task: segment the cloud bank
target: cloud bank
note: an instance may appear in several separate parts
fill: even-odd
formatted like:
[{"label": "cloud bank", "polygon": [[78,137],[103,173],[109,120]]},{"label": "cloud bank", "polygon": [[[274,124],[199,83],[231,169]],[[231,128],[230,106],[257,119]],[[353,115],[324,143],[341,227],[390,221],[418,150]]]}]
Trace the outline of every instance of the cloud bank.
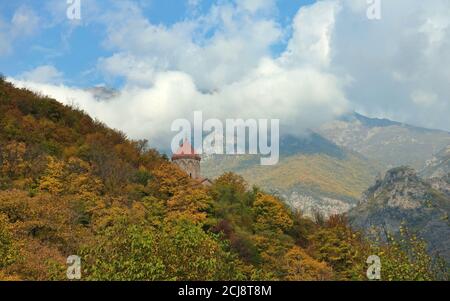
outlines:
[{"label": "cloud bank", "polygon": [[[354,109],[372,116],[386,117],[419,125],[450,130],[449,118],[450,110],[450,69],[445,67],[450,65],[450,1],[436,0],[424,2],[403,0],[383,1],[381,20],[371,21],[366,17],[367,4],[365,0],[323,0],[299,9],[289,28],[283,28],[276,20],[277,8],[274,0],[246,0],[212,5],[207,12],[168,26],[152,23],[144,16],[140,7],[129,1],[121,1],[99,16],[98,21],[106,30],[102,45],[113,52],[112,56],[98,58],[96,69],[106,78],[124,78],[125,84],[119,94],[108,100],[100,101],[87,91],[62,85],[60,80],[61,74],[49,66],[42,67],[10,80],[19,86],[29,88],[51,96],[64,103],[75,103],[87,112],[112,127],[122,130],[134,138],[148,138],[155,147],[167,148],[173,135],[170,131],[170,123],[177,118],[192,118],[193,111],[202,110],[206,118],[278,118],[286,132],[299,134],[347,111]],[[274,54],[271,48],[286,40],[286,49]],[[53,75],[47,80],[33,80],[33,75],[43,73]],[[192,1],[192,6],[198,5],[198,1]]]}]

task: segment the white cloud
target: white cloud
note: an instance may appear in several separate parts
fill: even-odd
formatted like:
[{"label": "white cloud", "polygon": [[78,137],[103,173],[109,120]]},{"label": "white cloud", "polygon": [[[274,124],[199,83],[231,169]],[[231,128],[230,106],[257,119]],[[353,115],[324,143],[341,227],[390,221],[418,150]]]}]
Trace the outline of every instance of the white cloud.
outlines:
[{"label": "white cloud", "polygon": [[416,90],[412,92],[411,97],[413,103],[420,106],[424,106],[428,107],[436,104],[438,99],[436,94],[431,92],[428,92],[420,90]]},{"label": "white cloud", "polygon": [[17,78],[26,81],[40,83],[55,84],[59,84],[63,82],[63,73],[57,70],[54,66],[48,65],[44,65],[35,68],[35,69],[20,74]]},{"label": "white cloud", "polygon": [[237,2],[238,6],[252,13],[261,12],[271,12],[275,10],[276,8],[276,3],[272,0],[241,0]]},{"label": "white cloud", "polygon": [[287,64],[292,65],[300,65],[322,67],[328,67],[330,62],[332,53],[331,45],[336,15],[341,10],[341,5],[338,1],[332,0],[319,2],[314,5],[301,8],[298,12],[294,19],[293,26],[293,33],[286,50],[281,59]]},{"label": "white cloud", "polygon": [[11,20],[7,21],[0,19],[0,55],[7,55],[12,53],[13,47],[14,42],[19,39],[25,37],[32,35],[39,29],[39,18],[35,12],[30,8],[26,6],[19,6],[12,16]]},{"label": "white cloud", "polygon": [[172,71],[158,73],[151,88],[127,87],[118,95],[104,102],[97,101],[92,94],[81,89],[10,79],[16,86],[28,88],[53,97],[66,104],[76,104],[91,115],[103,121],[110,126],[124,131],[134,138],[149,138],[153,144],[163,148],[169,148],[171,137],[175,134],[170,132],[171,123],[178,118],[192,119],[194,110],[202,110],[206,118],[279,118],[289,132],[300,134],[304,129],[312,127],[341,113],[346,107],[346,100],[341,91],[338,80],[331,75],[323,74],[315,70],[285,70],[270,59],[266,59],[249,75],[241,81],[225,86],[219,91],[205,94],[198,90],[192,77],[185,73]]},{"label": "white cloud", "polygon": [[198,6],[201,2],[201,0],[188,0],[188,6],[193,7],[194,7]]},{"label": "white cloud", "polygon": [[[49,95],[66,103],[71,103],[75,100],[81,108],[113,127],[124,131],[134,138],[149,138],[160,145],[168,146],[173,135],[170,131],[170,124],[177,118],[192,118],[194,111],[201,110],[206,118],[279,118],[285,130],[300,135],[305,129],[313,127],[342,113],[348,109],[346,96],[342,93],[342,81],[330,73],[324,72],[313,65],[290,64],[285,60],[271,57],[270,47],[281,38],[283,31],[270,15],[275,6],[273,1],[246,0],[233,4],[213,5],[209,12],[192,20],[186,20],[170,26],[155,25],[143,17],[139,7],[131,2],[121,2],[101,18],[107,24],[108,32],[104,45],[116,51],[112,56],[100,59],[98,65],[106,76],[124,76],[127,84],[119,95],[105,102],[98,102],[87,92],[69,87],[40,84],[30,78],[24,81],[12,80],[16,85],[25,86]],[[319,41],[317,47],[328,47],[334,15],[332,6],[318,10],[324,15],[314,23],[317,29],[312,31],[304,42],[298,35],[290,44],[292,50],[299,42],[302,47],[307,47],[306,43]],[[316,9],[299,13],[304,23],[314,17]]]},{"label": "white cloud", "polygon": [[[156,25],[149,22],[142,14],[140,10],[135,4],[128,2],[121,3],[115,11],[106,15],[104,19],[108,27],[108,35],[105,43],[109,48],[118,51],[113,56],[101,59],[100,66],[107,74],[112,64],[128,65],[131,60],[140,62],[137,68],[132,67],[122,72],[131,82],[135,78],[140,78],[141,71],[144,66],[147,70],[162,71],[170,70],[186,72],[192,76],[201,90],[211,90],[218,89],[222,85],[231,83],[240,79],[250,70],[257,66],[261,58],[270,54],[270,48],[281,36],[282,32],[276,22],[259,14],[258,8],[267,10],[267,4],[274,1],[264,1],[264,3],[250,5],[250,9],[245,9],[238,5],[225,4],[221,5],[213,5],[208,13],[193,20],[186,20],[170,26]],[[148,78],[147,84],[151,84],[152,78]],[[121,58],[125,62],[118,62]]]},{"label": "white cloud", "polygon": [[450,2],[445,0],[421,1],[398,0],[394,1],[382,1],[382,19],[377,21],[371,21],[366,18],[367,5],[365,0],[354,0],[350,1],[340,1],[343,9],[337,14],[331,42],[332,56],[328,70],[340,78],[347,77],[351,78],[351,84],[345,87],[345,92],[353,107],[372,115],[388,118],[421,126],[450,130],[450,91],[447,86],[450,81],[450,70],[444,66],[450,66]]},{"label": "white cloud", "polygon": [[369,21],[366,16],[367,4],[365,0],[324,0],[301,8],[292,22],[292,33],[285,51],[275,57],[271,52],[271,47],[282,39],[286,31],[275,21],[276,10],[273,1],[248,0],[243,2],[213,5],[207,13],[167,26],[154,24],[144,17],[137,5],[128,1],[121,1],[99,18],[108,30],[104,45],[114,52],[111,56],[100,58],[96,64],[106,77],[124,77],[126,84],[120,94],[105,102],[99,102],[88,92],[75,88],[38,83],[30,77],[25,81],[11,80],[16,84],[40,91],[66,103],[77,102],[80,107],[109,125],[124,131],[134,138],[148,138],[156,145],[168,147],[171,138],[170,125],[175,118],[192,118],[193,111],[202,110],[206,118],[279,118],[286,129],[293,133],[300,133],[352,108],[374,115],[425,126],[449,129],[450,102],[450,69],[444,67],[450,66],[450,27],[447,21],[450,14],[450,2],[442,0],[424,3],[404,0],[384,1],[381,21]]},{"label": "white cloud", "polygon": [[39,18],[35,12],[31,9],[25,6],[20,6],[15,12],[11,20],[11,33],[13,37],[17,37],[29,35],[33,34],[37,29],[39,25]]}]

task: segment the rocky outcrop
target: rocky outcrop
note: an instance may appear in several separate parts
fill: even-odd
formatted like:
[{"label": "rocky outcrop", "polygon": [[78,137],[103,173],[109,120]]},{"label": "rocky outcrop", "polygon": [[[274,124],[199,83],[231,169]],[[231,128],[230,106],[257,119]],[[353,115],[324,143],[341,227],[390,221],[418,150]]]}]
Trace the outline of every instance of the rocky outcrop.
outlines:
[{"label": "rocky outcrop", "polygon": [[428,188],[427,184],[420,180],[415,171],[408,167],[399,167],[388,171],[383,179],[377,179],[376,183],[365,192],[360,203],[365,203],[372,199],[372,203],[378,203],[379,206],[390,208],[413,209],[421,207],[421,200],[426,198],[425,194]]},{"label": "rocky outcrop", "polygon": [[352,226],[357,229],[368,230],[372,228],[382,229],[394,234],[399,231],[400,225],[405,224],[411,231],[415,232],[427,242],[430,253],[440,255],[450,262],[450,226],[448,217],[450,212],[450,206],[449,181],[448,177],[436,178],[431,181],[421,179],[414,170],[408,167],[400,167],[389,170],[383,178],[379,178],[374,185],[367,190],[358,205],[349,211],[348,215]]},{"label": "rocky outcrop", "polygon": [[299,193],[295,191],[288,195],[282,195],[287,201],[289,205],[293,208],[299,209],[303,215],[309,217],[314,218],[317,213],[319,213],[326,218],[332,215],[342,214],[348,212],[354,205],[348,201],[325,197],[314,197],[310,195],[299,194]]},{"label": "rocky outcrop", "polygon": [[441,178],[447,176],[450,172],[450,145],[438,152],[434,157],[426,162],[426,167],[419,173],[422,177],[431,179],[436,178]]},{"label": "rocky outcrop", "polygon": [[430,180],[429,181],[429,182],[433,188],[442,192],[448,196],[449,198],[450,196],[450,174],[442,178],[434,178]]}]

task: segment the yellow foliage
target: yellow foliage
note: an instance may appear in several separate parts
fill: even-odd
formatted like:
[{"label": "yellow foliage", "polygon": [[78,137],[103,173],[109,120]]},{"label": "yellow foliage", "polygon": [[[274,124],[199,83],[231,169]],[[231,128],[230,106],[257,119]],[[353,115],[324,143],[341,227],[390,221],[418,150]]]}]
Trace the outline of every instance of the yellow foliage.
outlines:
[{"label": "yellow foliage", "polygon": [[290,215],[288,210],[284,204],[273,196],[262,193],[259,193],[254,204],[253,209],[256,217],[255,228],[257,230],[270,230],[283,232],[289,229],[293,226],[293,221]]},{"label": "yellow foliage", "polygon": [[24,156],[25,158],[26,147],[25,143],[18,142],[12,141],[5,146],[2,150],[1,155],[0,162],[2,162],[1,169],[2,174],[7,175],[12,178],[24,175],[25,171],[29,166],[29,162],[25,161]]},{"label": "yellow foliage", "polygon": [[156,194],[157,194],[163,198],[169,198],[175,195],[176,192],[188,188],[192,183],[189,177],[183,171],[173,164],[167,162],[167,163],[162,164],[156,169],[153,172],[155,179],[149,183],[150,188],[154,190]]},{"label": "yellow foliage", "polygon": [[22,280],[16,275],[12,275],[6,274],[2,271],[0,271],[0,281],[18,281]]},{"label": "yellow foliage", "polygon": [[201,188],[195,188],[184,191],[177,191],[173,197],[168,200],[167,205],[169,212],[169,218],[174,219],[185,219],[190,220],[194,222],[201,222],[205,221],[206,217],[205,209],[207,209],[212,202],[212,198]]},{"label": "yellow foliage", "polygon": [[78,198],[82,200],[94,202],[98,197],[104,190],[104,186],[102,180],[92,174],[92,168],[90,164],[78,158],[71,157],[65,167],[66,173],[67,174],[64,180],[65,187],[65,191],[70,194],[78,195]]},{"label": "yellow foliage", "polygon": [[64,162],[58,160],[51,156],[47,156],[47,167],[45,173],[41,178],[39,184],[39,190],[48,192],[52,194],[59,194],[63,191],[64,187],[63,180],[64,182],[64,166],[65,168]]},{"label": "yellow foliage", "polygon": [[304,250],[297,246],[294,246],[288,251],[284,257],[284,263],[286,271],[285,279],[291,281],[304,281],[331,280],[333,275],[332,270],[326,263],[317,261],[307,254]]},{"label": "yellow foliage", "polygon": [[226,185],[231,187],[239,193],[244,193],[247,189],[248,184],[246,182],[242,176],[236,174],[231,172],[227,172],[222,175],[215,180],[215,185]]},{"label": "yellow foliage", "polygon": [[[262,270],[266,271],[270,273],[270,278],[264,280],[282,280],[284,276],[282,271],[284,267],[280,263],[280,258],[283,258],[286,253],[290,248],[293,242],[284,240],[279,234],[275,234],[270,232],[266,232],[262,235],[253,235],[252,239],[259,252]],[[269,274],[265,275],[269,277]]]},{"label": "yellow foliage", "polygon": [[[275,188],[283,190],[289,190],[299,185],[315,191],[321,191],[336,195],[340,195],[355,198],[359,198],[361,194],[373,181],[375,177],[374,171],[376,167],[354,155],[350,155],[343,159],[339,159],[321,154],[305,155],[301,154],[282,159],[276,166],[264,166],[256,165],[239,171],[239,174],[249,181],[250,184],[265,187]],[[207,167],[214,170],[238,168],[239,160],[234,160],[237,166],[230,165],[230,162],[225,161],[227,165],[216,167]]]}]

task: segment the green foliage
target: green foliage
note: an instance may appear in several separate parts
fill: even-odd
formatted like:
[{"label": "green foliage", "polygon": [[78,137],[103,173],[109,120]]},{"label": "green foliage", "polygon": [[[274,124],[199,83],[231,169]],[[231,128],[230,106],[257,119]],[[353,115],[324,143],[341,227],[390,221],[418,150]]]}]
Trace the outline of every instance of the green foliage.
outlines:
[{"label": "green foliage", "polygon": [[316,231],[309,238],[311,242],[310,248],[314,256],[321,261],[327,262],[333,269],[337,280],[344,280],[348,279],[355,280],[363,280],[365,276],[364,271],[366,258],[365,247],[358,233],[353,232],[348,226],[345,220],[338,216],[333,216],[326,222],[324,227],[321,227]]},{"label": "green foliage", "polygon": [[0,269],[3,269],[12,264],[15,260],[17,255],[16,252],[15,247],[13,243],[12,235],[9,228],[10,228],[7,217],[3,214],[0,214]]},{"label": "green foliage", "polygon": [[100,234],[101,241],[96,243],[96,245],[85,249],[82,253],[86,276],[88,280],[160,280],[165,279],[165,267],[161,259],[154,255],[156,244],[156,238],[154,232],[142,229],[136,226],[117,225],[109,228]]},{"label": "green foliage", "polygon": [[[247,191],[247,184],[242,177],[232,173],[226,173],[215,181],[210,189],[210,194],[214,200],[212,207],[211,215],[216,219],[229,221],[235,228],[240,229],[242,228],[245,231],[251,231],[253,223],[253,212],[252,208],[254,201],[256,198],[257,190]],[[213,224],[217,224],[217,220],[213,220]]]},{"label": "green foliage", "polygon": [[120,222],[99,234],[99,238],[94,247],[85,249],[83,253],[87,268],[87,279],[94,280],[221,280],[242,279],[243,275],[235,269],[239,264],[237,259],[230,253],[226,251],[217,236],[205,233],[200,227],[188,222],[172,223],[166,224],[159,228],[136,226]]},{"label": "green foliage", "polygon": [[387,233],[386,241],[382,242],[380,238],[377,239],[377,243],[372,245],[371,252],[379,256],[381,260],[382,268],[381,274],[382,280],[389,281],[422,281],[449,280],[450,271],[443,260],[437,256],[431,257],[427,251],[427,246],[425,242],[412,233],[406,227],[401,226],[399,235],[395,236]]},{"label": "green foliage", "polygon": [[323,262],[319,262],[315,260],[303,250],[297,246],[295,246],[287,252],[284,258],[284,263],[286,267],[286,272],[285,279],[289,280],[298,281],[329,280],[332,276],[332,270],[327,264]]}]

